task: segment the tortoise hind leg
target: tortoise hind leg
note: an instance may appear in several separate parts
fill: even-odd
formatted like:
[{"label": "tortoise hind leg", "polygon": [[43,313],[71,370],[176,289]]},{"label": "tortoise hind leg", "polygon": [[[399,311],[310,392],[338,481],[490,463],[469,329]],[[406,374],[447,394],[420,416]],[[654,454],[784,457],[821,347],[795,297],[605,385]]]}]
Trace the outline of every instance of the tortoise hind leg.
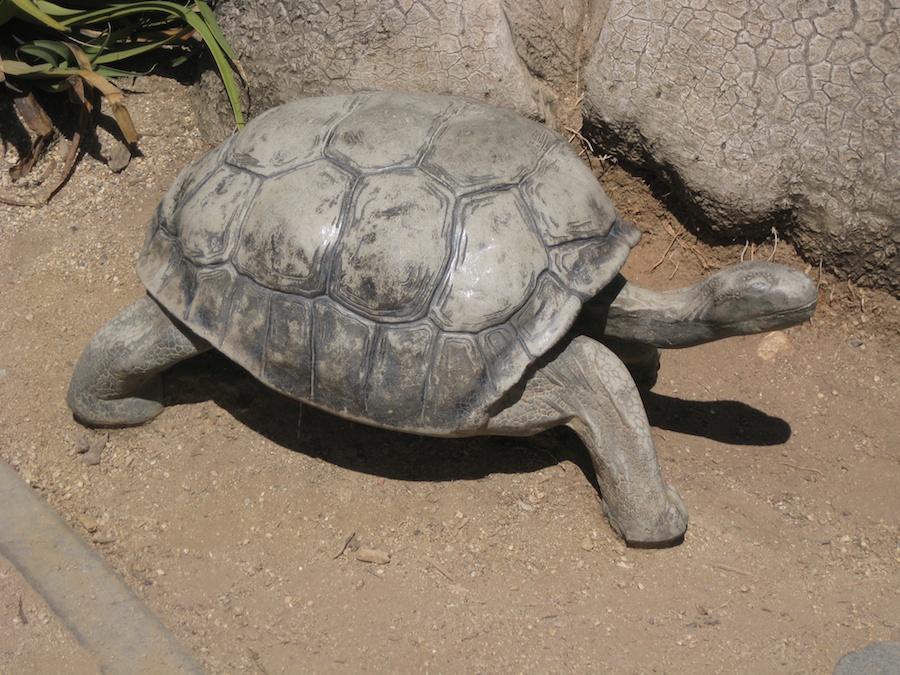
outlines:
[{"label": "tortoise hind leg", "polygon": [[486,431],[497,434],[516,435],[533,434],[560,425],[566,425],[576,431],[588,449],[596,471],[606,516],[615,530],[632,546],[663,546],[679,543],[686,529],[688,518],[685,507],[676,489],[663,481],[649,424],[637,388],[623,363],[604,345],[582,336],[576,337],[557,355],[542,363],[526,382],[517,399],[502,409],[489,421]]},{"label": "tortoise hind leg", "polygon": [[89,426],[123,426],[140,424],[153,418],[163,411],[161,373],[172,365],[209,349],[209,345],[172,320],[150,296],[144,296],[128,307],[102,327],[87,346],[74,369],[67,397],[68,404],[77,420]]}]

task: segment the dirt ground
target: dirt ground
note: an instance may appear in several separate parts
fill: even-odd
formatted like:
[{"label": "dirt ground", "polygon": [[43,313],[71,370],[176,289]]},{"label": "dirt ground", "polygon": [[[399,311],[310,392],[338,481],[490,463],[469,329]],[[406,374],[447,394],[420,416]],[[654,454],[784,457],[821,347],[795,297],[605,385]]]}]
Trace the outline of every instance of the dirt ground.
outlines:
[{"label": "dirt ground", "polygon": [[[100,325],[143,293],[131,266],[142,244],[145,222],[175,175],[203,152],[185,87],[168,80],[146,77],[127,89],[127,104],[143,137],[140,156],[120,175],[88,155],[49,207],[34,209],[0,205],[0,453],[112,566],[210,673],[403,672],[829,673],[842,654],[878,640],[900,639],[900,377],[897,300],[818,274],[779,240],[773,259],[798,266],[821,281],[819,311],[812,322],[779,335],[741,338],[665,354],[658,385],[645,397],[664,474],[680,489],[692,516],[684,544],[667,550],[625,548],[604,520],[587,453],[574,435],[560,430],[531,439],[431,439],[367,428],[306,408],[271,392],[219,355],[205,355],[173,369],[166,378],[168,408],[158,419],[140,428],[111,430],[99,465],[87,465],[75,450],[82,436],[92,444],[101,434],[75,424],[64,400],[73,363]],[[699,243],[641,181],[610,165],[601,178],[615,204],[646,233],[626,268],[630,277],[656,289],[680,286],[740,257],[743,245],[712,248]],[[93,673],[98,667],[9,563],[0,557],[0,672]],[[387,565],[361,561],[357,546],[389,554]],[[743,254],[769,258],[775,239]],[[2,195],[22,195],[10,187],[4,168]],[[6,146],[7,166],[17,156]]]}]

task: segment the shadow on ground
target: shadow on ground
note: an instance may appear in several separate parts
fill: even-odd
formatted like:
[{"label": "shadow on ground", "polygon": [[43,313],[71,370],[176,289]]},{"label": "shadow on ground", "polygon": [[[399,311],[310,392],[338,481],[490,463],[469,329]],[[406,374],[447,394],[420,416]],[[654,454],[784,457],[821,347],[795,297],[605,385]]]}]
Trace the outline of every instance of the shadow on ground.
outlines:
[{"label": "shadow on ground", "polygon": [[[211,400],[249,428],[287,449],[313,456],[356,472],[405,481],[431,481],[473,480],[497,473],[529,473],[568,460],[578,465],[596,488],[596,481],[588,453],[572,431],[562,427],[530,438],[489,437],[437,438],[389,431],[356,423],[299,403],[262,385],[244,370],[218,353],[211,352],[178,365],[166,373],[166,405],[186,405]],[[792,435],[788,423],[738,401],[697,402],[647,392],[643,397],[652,426],[688,435],[705,437],[727,444],[757,446],[769,446],[783,443]]]}]

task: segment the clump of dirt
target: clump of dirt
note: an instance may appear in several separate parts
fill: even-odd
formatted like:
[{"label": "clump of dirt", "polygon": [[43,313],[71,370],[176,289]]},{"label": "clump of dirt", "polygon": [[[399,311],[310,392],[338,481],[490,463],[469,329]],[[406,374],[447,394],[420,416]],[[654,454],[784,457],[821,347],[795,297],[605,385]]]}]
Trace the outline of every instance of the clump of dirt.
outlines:
[{"label": "clump of dirt", "polygon": [[[129,108],[143,137],[141,155],[120,175],[86,156],[64,189],[42,210],[0,206],[0,454],[109,562],[210,672],[740,672],[829,672],[842,654],[874,641],[900,638],[900,406],[896,300],[831,278],[796,258],[787,243],[710,248],[692,236],[641,182],[613,165],[598,166],[602,182],[621,212],[645,232],[625,271],[634,280],[657,289],[685,285],[718,266],[755,255],[794,265],[821,281],[820,309],[811,323],[779,334],[741,338],[665,354],[658,384],[645,398],[664,473],[680,489],[692,513],[684,544],[667,550],[631,550],[614,535],[603,517],[587,454],[574,435],[561,431],[526,439],[433,439],[371,429],[307,408],[272,392],[220,356],[208,354],[176,367],[166,376],[167,410],[149,425],[110,431],[108,441],[74,423],[64,401],[72,365],[99,325],[144,293],[132,270],[150,214],[177,173],[203,153],[185,88],[169,80],[139,78],[127,92]],[[0,660],[9,672],[96,672],[96,665],[8,563],[0,559]],[[95,447],[88,464],[77,450]]]}]

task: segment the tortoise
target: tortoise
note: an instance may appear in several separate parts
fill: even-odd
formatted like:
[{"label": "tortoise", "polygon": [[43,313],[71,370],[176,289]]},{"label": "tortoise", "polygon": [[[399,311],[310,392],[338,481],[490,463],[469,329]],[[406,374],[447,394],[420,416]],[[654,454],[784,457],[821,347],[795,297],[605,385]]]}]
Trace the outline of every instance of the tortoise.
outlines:
[{"label": "tortoise", "polygon": [[161,372],[187,357],[215,348],[278,392],[343,417],[384,428],[432,436],[531,435],[562,424],[574,429],[586,445],[596,469],[604,511],[612,527],[631,545],[669,545],[682,539],[689,518],[676,488],[664,482],[636,380],[653,384],[660,348],[684,347],[724,337],[783,328],[809,319],[815,308],[817,289],[803,273],[767,262],[747,262],[719,271],[687,289],[657,293],[629,284],[619,272],[641,233],[620,217],[591,172],[562,136],[516,112],[459,97],[420,93],[372,92],[298,100],[269,110],[181,173],[154,212],[136,270],[148,293],[100,328],[75,366],[67,401],[77,420],[89,426],[135,425],[148,421],[163,411]]}]

